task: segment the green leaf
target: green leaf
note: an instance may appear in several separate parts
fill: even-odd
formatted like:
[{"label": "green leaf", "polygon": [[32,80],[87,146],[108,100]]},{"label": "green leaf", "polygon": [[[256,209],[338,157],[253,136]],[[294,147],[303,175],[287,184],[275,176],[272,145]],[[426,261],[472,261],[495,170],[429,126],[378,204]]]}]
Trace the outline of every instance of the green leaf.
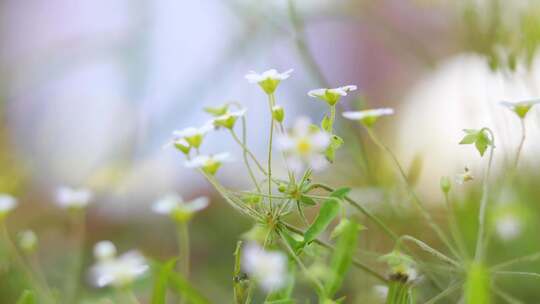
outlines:
[{"label": "green leaf", "polygon": [[303,240],[298,240],[287,231],[289,230],[283,229],[282,229],[281,233],[290,247],[292,248],[295,253],[297,253],[303,248],[304,244]]},{"label": "green leaf", "polygon": [[29,290],[25,290],[21,295],[17,301],[16,304],[37,304],[37,299],[34,291]]},{"label": "green leaf", "polygon": [[478,134],[478,135],[475,145],[481,156],[483,156],[488,146],[491,145],[491,142],[488,136],[485,132],[486,131],[483,131]]},{"label": "green leaf", "polygon": [[471,144],[475,142],[477,140],[478,134],[474,133],[475,134],[469,134],[465,135],[465,137],[458,143],[461,144]]},{"label": "green leaf", "polygon": [[351,188],[347,187],[343,187],[335,190],[329,195],[332,197],[337,197],[335,198],[343,199],[351,190]]},{"label": "green leaf", "polygon": [[350,190],[350,188],[340,188],[331,193],[329,198],[323,203],[319,211],[319,214],[305,233],[304,236],[304,243],[307,244],[311,242],[317,238],[321,233],[325,231],[328,226],[338,214],[340,209],[340,201]]},{"label": "green leaf", "polygon": [[316,205],[316,202],[311,198],[307,196],[302,195],[300,198],[300,202],[302,202],[304,204],[312,206]]},{"label": "green leaf", "polygon": [[330,266],[332,272],[325,284],[326,295],[330,297],[334,296],[341,286],[348,270],[352,262],[352,258],[354,254],[357,244],[357,236],[361,226],[353,220],[342,220],[343,225],[342,230],[336,244],[336,247],[331,258]]},{"label": "green leaf", "polygon": [[[182,275],[176,272],[171,270],[167,276],[167,280],[168,284],[172,291],[179,295],[189,303],[196,304],[210,304],[211,302],[200,292],[192,286],[186,278]],[[152,264],[152,268],[157,269],[162,269],[170,265],[171,261],[166,263],[168,264],[162,265],[158,262],[154,261]],[[157,296],[159,301],[159,294],[158,296]]]},{"label": "green leaf", "polygon": [[163,266],[157,265],[153,268],[154,276],[154,284],[151,303],[154,304],[166,304],[166,295],[167,291],[168,279],[170,275],[174,270],[177,260],[177,258],[173,258],[164,264]]}]

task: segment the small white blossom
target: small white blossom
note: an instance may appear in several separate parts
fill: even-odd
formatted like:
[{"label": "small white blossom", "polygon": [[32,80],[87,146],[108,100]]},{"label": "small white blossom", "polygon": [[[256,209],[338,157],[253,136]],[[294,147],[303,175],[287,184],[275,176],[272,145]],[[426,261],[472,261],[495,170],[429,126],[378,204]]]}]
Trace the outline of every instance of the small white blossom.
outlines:
[{"label": "small white blossom", "polygon": [[277,138],[278,149],[284,152],[286,156],[286,160],[291,169],[297,172],[299,172],[304,169],[306,165],[309,166],[315,170],[319,170],[325,167],[327,162],[323,154],[330,143],[330,135],[327,133],[319,130],[311,128],[311,124],[309,118],[303,117],[296,121],[291,132]]},{"label": "small white blossom", "polygon": [[93,252],[96,259],[99,260],[107,260],[115,257],[117,253],[115,245],[110,241],[105,240],[107,241],[101,241],[95,244]]},{"label": "small white blossom", "polygon": [[456,182],[461,185],[462,184],[466,183],[466,182],[474,180],[474,177],[468,167],[465,167],[463,173],[459,174],[456,175]]},{"label": "small white blossom", "polygon": [[6,215],[17,206],[17,200],[12,196],[5,194],[0,194],[0,219]]},{"label": "small white blossom", "polygon": [[325,101],[330,105],[335,105],[339,100],[343,96],[347,96],[348,93],[357,89],[357,86],[353,85],[342,86],[342,87],[327,89],[329,88],[322,88],[309,91],[308,94],[310,97],[319,98]]},{"label": "small white blossom", "polygon": [[251,277],[255,279],[258,283],[267,293],[282,288],[286,282],[287,276],[287,258],[283,253],[275,251],[275,252],[265,250],[256,243],[251,243],[246,246],[243,255],[242,266],[245,272]]},{"label": "small white blossom", "polygon": [[216,117],[211,120],[211,123],[217,128],[222,127],[228,129],[232,129],[236,123],[237,119],[244,116],[247,110],[245,109],[240,109],[242,110],[227,112],[224,114]]},{"label": "small white blossom", "polygon": [[229,153],[220,153],[212,155],[199,155],[185,162],[185,166],[188,168],[199,168],[209,174],[214,175],[221,166],[223,162],[227,162],[232,160],[232,159]]},{"label": "small white blossom", "polygon": [[376,296],[380,299],[385,301],[388,295],[388,286],[382,285],[376,285],[374,286],[373,287],[373,291]]},{"label": "small white blossom", "polygon": [[199,128],[193,127],[189,127],[181,130],[177,130],[173,132],[173,143],[177,142],[177,141],[182,139],[189,143],[189,144],[195,148],[199,148],[205,135],[209,132],[214,128],[212,124],[208,123]]},{"label": "small white blossom", "polygon": [[145,273],[149,267],[145,258],[137,251],[133,250],[125,253],[117,257],[115,255],[116,250],[113,244],[114,253],[104,258],[106,256],[104,252],[110,250],[109,244],[104,247],[103,244],[108,244],[100,242],[95,246],[99,245],[103,247],[99,248],[95,247],[95,250],[97,261],[90,269],[91,282],[97,287],[104,287],[108,286],[121,287],[128,285]]},{"label": "small white blossom", "polygon": [[360,111],[347,111],[342,113],[343,117],[347,119],[359,121],[368,127],[373,125],[380,117],[384,116],[393,115],[395,111],[391,108],[379,108],[377,109],[372,109]]},{"label": "small white blossom", "polygon": [[249,83],[255,83],[259,84],[264,91],[268,94],[272,94],[275,90],[281,81],[286,79],[290,77],[290,73],[294,70],[291,69],[281,73],[274,69],[271,69],[266,71],[261,74],[251,71],[245,76]]},{"label": "small white blossom", "polygon": [[499,104],[505,107],[506,107],[517,114],[520,118],[524,118],[529,111],[534,105],[539,104],[540,104],[540,99],[531,99],[531,100],[509,101],[501,101]]},{"label": "small white blossom", "polygon": [[495,228],[500,238],[506,241],[514,239],[521,233],[522,229],[522,223],[520,219],[510,214],[508,215],[504,215],[498,218],[495,223]]},{"label": "small white blossom", "polygon": [[186,221],[190,219],[195,213],[204,209],[208,206],[210,200],[206,197],[199,197],[190,201],[184,201],[181,196],[177,194],[171,193],[158,200],[152,205],[152,210],[157,213],[171,216],[174,219],[180,221]]},{"label": "small white blossom", "polygon": [[77,189],[77,188],[61,187],[57,189],[56,196],[56,201],[59,206],[63,208],[70,209],[75,209],[84,208],[88,205],[91,200],[93,196],[92,192],[90,190],[82,188]]},{"label": "small white blossom", "polygon": [[36,235],[34,231],[30,230],[24,230],[26,231],[21,231],[18,235],[18,244],[21,249],[26,252],[32,252],[36,249],[38,241],[37,235]]}]

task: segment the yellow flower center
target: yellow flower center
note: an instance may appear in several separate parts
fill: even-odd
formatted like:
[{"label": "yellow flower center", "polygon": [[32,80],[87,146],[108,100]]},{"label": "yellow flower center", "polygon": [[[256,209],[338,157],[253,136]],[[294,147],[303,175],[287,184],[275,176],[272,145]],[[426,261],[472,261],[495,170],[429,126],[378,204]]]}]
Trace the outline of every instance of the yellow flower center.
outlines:
[{"label": "yellow flower center", "polygon": [[302,155],[307,155],[311,152],[312,148],[312,145],[308,138],[302,138],[297,141],[297,146],[296,148],[299,154]]}]

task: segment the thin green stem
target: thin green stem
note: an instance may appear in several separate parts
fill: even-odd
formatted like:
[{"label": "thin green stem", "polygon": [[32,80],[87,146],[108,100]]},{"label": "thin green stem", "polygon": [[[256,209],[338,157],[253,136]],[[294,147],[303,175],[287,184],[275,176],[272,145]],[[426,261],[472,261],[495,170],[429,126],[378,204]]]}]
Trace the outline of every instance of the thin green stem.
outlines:
[{"label": "thin green stem", "polygon": [[415,244],[420,248],[425,251],[440,259],[441,260],[446,262],[454,266],[458,269],[462,267],[460,263],[448,257],[447,256],[428,245],[424,242],[417,239],[411,236],[407,235],[402,235],[399,239],[396,244],[396,247],[400,247],[398,246],[404,241],[409,241]]},{"label": "thin green stem", "polygon": [[494,136],[491,130],[487,128],[483,128],[490,133],[491,139],[491,143],[488,162],[487,167],[484,172],[483,189],[481,201],[480,203],[479,218],[478,217],[479,224],[477,240],[474,261],[479,261],[483,259],[484,254],[485,222],[485,217],[488,199],[489,189],[489,179],[493,158],[495,146],[495,141]]},{"label": "thin green stem", "polygon": [[311,274],[301,260],[295,253],[293,249],[290,246],[285,238],[282,234],[278,232],[278,233],[282,240],[282,242],[286,248],[289,253],[293,258],[302,271],[311,282],[312,282],[315,287],[320,298],[324,298],[325,294],[325,292],[322,283],[315,277]]},{"label": "thin green stem", "polygon": [[71,266],[71,277],[69,277],[65,283],[65,295],[66,303],[74,303],[74,301],[77,297],[79,283],[82,270],[83,262],[84,249],[86,226],[86,213],[84,209],[70,210],[71,225],[74,233],[73,236],[74,244],[75,248],[73,256],[73,262]]},{"label": "thin green stem", "polygon": [[333,132],[333,128],[335,119],[336,111],[336,106],[334,105],[330,105],[330,121],[329,128],[330,132]]},{"label": "thin green stem", "polygon": [[181,271],[187,279],[189,277],[190,269],[189,264],[190,266],[190,248],[189,231],[188,222],[183,221],[177,223],[178,248],[179,252],[179,259],[181,262]]},{"label": "thin green stem", "polygon": [[49,304],[54,302],[52,295],[48,293],[45,287],[41,285],[39,281],[34,276],[32,272],[27,266],[22,258],[19,254],[16,247],[13,243],[10,237],[5,224],[5,219],[0,219],[0,230],[1,236],[7,248],[9,254],[16,267],[21,271],[28,281],[36,291],[38,294],[40,299],[42,299],[44,303]]},{"label": "thin green stem", "polygon": [[[398,236],[387,226],[381,220],[348,196],[345,196],[344,199],[351,205],[362,213],[371,220],[378,226],[380,227],[382,231],[386,233],[388,236],[394,240],[398,240]],[[311,185],[308,191],[314,189],[319,188],[324,190],[328,192],[332,192],[336,190],[335,189],[327,185],[321,183],[317,183]]]},{"label": "thin green stem", "polygon": [[[273,140],[274,126],[275,122],[272,116],[272,109],[275,103],[275,98],[273,92],[272,94],[268,94],[269,100],[268,105],[269,103],[269,110],[271,123],[270,124],[268,154],[268,164],[267,168],[268,176],[268,195],[272,195],[272,152]],[[274,209],[273,208],[272,197],[269,197],[269,202],[270,210]]]},{"label": "thin green stem", "polygon": [[492,267],[491,270],[493,271],[497,271],[497,270],[512,266],[513,265],[526,262],[533,262],[539,260],[540,260],[540,252],[538,252],[533,254],[516,258],[499,264]]},{"label": "thin green stem", "polygon": [[247,157],[248,156],[251,158],[261,172],[265,175],[267,175],[266,171],[254,155],[245,144],[245,139],[241,140],[240,139],[234,130],[231,129],[230,132],[233,138],[243,150],[244,157],[244,161],[251,175],[254,176],[253,172],[250,165],[249,164]]},{"label": "thin green stem", "polygon": [[382,142],[378,138],[369,126],[366,131],[374,143],[387,153],[391,158],[398,170],[414,203],[414,204],[426,220],[430,226],[451,252],[456,257],[460,258],[460,255],[448,239],[443,231],[430,215],[426,208],[422,203],[413,188],[410,184],[407,176],[396,156],[389,147]]},{"label": "thin green stem", "polygon": [[514,170],[518,170],[517,169],[522,151],[526,138],[526,129],[524,117],[520,119],[521,131],[521,136],[519,145],[516,152],[516,155],[514,163]]},{"label": "thin green stem", "polygon": [[468,258],[469,256],[466,246],[461,233],[460,232],[455,210],[450,200],[448,193],[444,193],[445,202],[449,213],[449,224],[451,233],[459,251],[463,257]]}]

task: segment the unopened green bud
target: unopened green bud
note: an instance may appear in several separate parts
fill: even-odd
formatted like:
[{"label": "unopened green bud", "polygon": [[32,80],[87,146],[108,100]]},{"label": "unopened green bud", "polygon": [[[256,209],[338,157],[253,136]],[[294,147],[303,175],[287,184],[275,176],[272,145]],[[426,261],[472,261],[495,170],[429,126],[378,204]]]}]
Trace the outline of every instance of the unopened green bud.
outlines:
[{"label": "unopened green bud", "polygon": [[272,115],[273,119],[280,123],[283,122],[285,115],[283,107],[277,105],[272,108]]},{"label": "unopened green bud", "polygon": [[449,177],[447,176],[442,176],[440,180],[440,186],[442,191],[447,194],[450,191],[451,187],[451,182]]},{"label": "unopened green bud", "polygon": [[219,107],[206,107],[205,106],[204,111],[214,116],[220,116],[226,114],[228,111],[229,106],[230,105],[226,104]]},{"label": "unopened green bud", "polygon": [[278,187],[278,191],[281,193],[282,193],[286,192],[288,187],[287,186],[287,185],[282,183],[282,185],[281,183]]}]

